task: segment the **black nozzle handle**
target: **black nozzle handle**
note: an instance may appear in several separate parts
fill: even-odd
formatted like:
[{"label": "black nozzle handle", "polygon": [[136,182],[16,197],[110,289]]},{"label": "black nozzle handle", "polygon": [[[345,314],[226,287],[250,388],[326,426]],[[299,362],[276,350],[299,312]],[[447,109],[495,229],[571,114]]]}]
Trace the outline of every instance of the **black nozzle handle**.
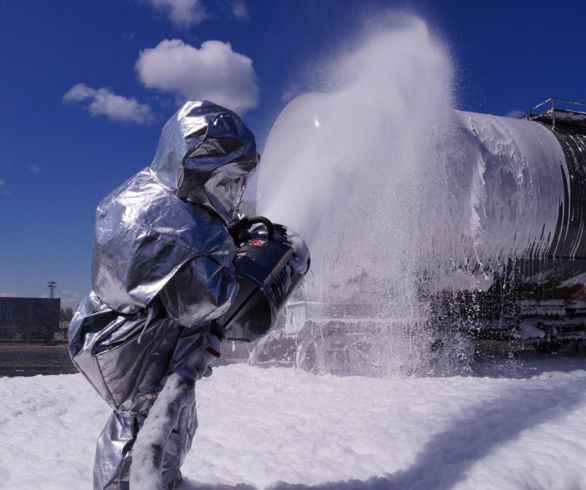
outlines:
[{"label": "black nozzle handle", "polygon": [[248,226],[256,223],[260,223],[264,225],[267,230],[267,237],[269,241],[273,240],[274,234],[274,226],[272,222],[268,218],[261,216],[252,217],[246,218]]}]

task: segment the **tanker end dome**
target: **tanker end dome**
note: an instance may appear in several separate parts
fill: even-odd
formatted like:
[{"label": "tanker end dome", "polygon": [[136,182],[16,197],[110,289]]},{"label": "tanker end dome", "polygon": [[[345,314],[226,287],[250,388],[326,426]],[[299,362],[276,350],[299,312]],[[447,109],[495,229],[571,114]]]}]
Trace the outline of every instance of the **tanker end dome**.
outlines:
[{"label": "tanker end dome", "polygon": [[533,108],[524,118],[540,123],[551,131],[560,143],[565,157],[566,169],[562,174],[565,186],[564,209],[560,211],[555,240],[551,252],[552,257],[563,259],[586,260],[586,239],[585,235],[586,213],[586,104],[565,99],[550,98]]}]

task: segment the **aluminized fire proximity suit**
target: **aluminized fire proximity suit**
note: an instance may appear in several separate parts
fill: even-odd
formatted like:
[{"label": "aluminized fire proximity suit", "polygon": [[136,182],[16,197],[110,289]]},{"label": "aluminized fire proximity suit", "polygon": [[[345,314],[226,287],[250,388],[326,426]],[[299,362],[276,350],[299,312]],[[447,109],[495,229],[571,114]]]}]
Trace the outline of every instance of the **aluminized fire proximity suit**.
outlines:
[{"label": "aluminized fire proximity suit", "polygon": [[[152,163],[106,197],[98,206],[92,268],[92,291],[80,306],[69,327],[69,349],[74,363],[114,411],[98,438],[94,469],[94,489],[128,489],[133,450],[139,429],[144,425],[146,434],[150,410],[160,393],[174,383],[183,386],[184,395],[161,411],[168,418],[155,430],[168,430],[162,435],[163,447],[153,445],[163,488],[173,488],[197,427],[194,390],[195,381],[207,371],[210,355],[216,353],[221,335],[212,322],[227,310],[237,289],[233,263],[235,246],[227,227],[236,217],[248,177],[258,162],[254,137],[235,113],[208,102],[188,102],[168,121],[163,130],[156,155]],[[161,395],[156,405],[168,403]]]}]

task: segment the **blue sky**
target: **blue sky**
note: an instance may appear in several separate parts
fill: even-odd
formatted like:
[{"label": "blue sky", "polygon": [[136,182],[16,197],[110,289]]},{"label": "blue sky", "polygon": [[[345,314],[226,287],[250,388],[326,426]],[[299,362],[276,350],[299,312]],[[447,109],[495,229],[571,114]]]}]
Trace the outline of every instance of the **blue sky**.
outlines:
[{"label": "blue sky", "polygon": [[[424,17],[435,34],[445,41],[456,69],[456,97],[458,108],[496,114],[526,109],[552,95],[586,101],[586,62],[585,55],[586,1],[539,2],[503,1],[481,2],[461,1],[291,0],[0,0],[0,232],[2,238],[0,260],[0,294],[39,296],[47,294],[47,280],[57,280],[57,292],[67,305],[76,303],[89,290],[90,264],[94,211],[99,199],[151,161],[162,124],[185,98],[214,95],[215,99],[240,111],[262,146],[272,123],[290,96],[303,90],[304,81],[314,65],[340,48],[365,21],[387,11],[412,13]],[[222,70],[228,70],[229,76],[222,79]]]}]

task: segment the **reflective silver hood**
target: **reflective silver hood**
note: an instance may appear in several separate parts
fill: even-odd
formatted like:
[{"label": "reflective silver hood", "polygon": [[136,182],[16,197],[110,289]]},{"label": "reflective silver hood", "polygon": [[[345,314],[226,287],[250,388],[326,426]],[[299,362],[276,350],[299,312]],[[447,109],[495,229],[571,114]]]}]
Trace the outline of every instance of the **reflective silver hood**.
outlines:
[{"label": "reflective silver hood", "polygon": [[151,166],[152,171],[159,180],[180,198],[191,203],[203,205],[213,210],[227,223],[235,219],[237,210],[241,202],[249,174],[255,169],[258,161],[254,136],[235,113],[209,102],[192,101],[185,104],[166,124],[163,129],[156,154]]}]

